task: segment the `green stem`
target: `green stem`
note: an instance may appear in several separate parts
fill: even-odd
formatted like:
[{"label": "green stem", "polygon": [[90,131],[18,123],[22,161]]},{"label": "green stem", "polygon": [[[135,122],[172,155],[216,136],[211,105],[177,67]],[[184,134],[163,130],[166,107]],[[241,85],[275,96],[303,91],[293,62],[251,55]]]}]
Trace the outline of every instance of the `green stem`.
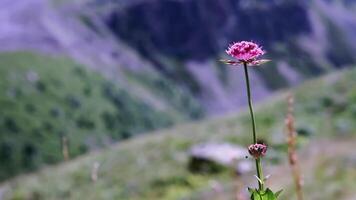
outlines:
[{"label": "green stem", "polygon": [[262,183],[259,181],[258,180],[259,188],[262,192],[264,189],[264,181],[262,166],[261,159],[259,158],[255,160],[256,165],[256,169],[258,178],[262,181]]},{"label": "green stem", "polygon": [[[248,103],[251,117],[253,136],[253,143],[256,144],[257,142],[256,130],[256,126],[253,108],[252,101],[251,93],[249,76],[248,71],[247,64],[248,63],[244,62],[244,69],[246,81],[246,85],[247,91]],[[261,160],[260,158],[259,158],[255,160],[256,164],[256,169],[258,178],[263,182],[258,181],[259,187],[260,190],[264,190],[264,182]]]},{"label": "green stem", "polygon": [[244,63],[244,69],[246,81],[247,92],[248,102],[251,118],[252,124],[253,138],[253,142],[254,144],[257,143],[256,130],[256,126],[254,114],[252,102],[251,92],[250,85],[249,75],[248,72],[247,63]]}]

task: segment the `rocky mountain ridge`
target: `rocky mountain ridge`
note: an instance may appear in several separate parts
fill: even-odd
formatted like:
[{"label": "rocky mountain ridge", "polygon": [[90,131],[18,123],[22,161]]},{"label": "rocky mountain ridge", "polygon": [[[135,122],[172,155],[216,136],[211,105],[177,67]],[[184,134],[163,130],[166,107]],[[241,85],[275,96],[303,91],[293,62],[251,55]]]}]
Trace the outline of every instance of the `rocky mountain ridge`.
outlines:
[{"label": "rocky mountain ridge", "polygon": [[128,79],[128,74],[136,80],[148,76],[153,86],[160,82],[167,82],[184,96],[190,96],[207,114],[219,114],[233,111],[246,104],[241,92],[244,88],[241,70],[224,66],[216,61],[224,55],[223,50],[231,41],[242,40],[253,40],[261,43],[268,52],[267,57],[273,59],[272,63],[252,71],[255,99],[260,100],[276,89],[295,85],[307,78],[355,63],[356,59],[351,52],[356,49],[355,37],[356,25],[355,4],[351,1],[328,1],[324,0],[308,1],[268,1],[262,4],[256,1],[232,0],[206,0],[202,1],[188,0],[179,1],[169,0],[119,1],[96,1],[92,0],[80,1],[48,1],[44,0],[10,1],[6,0],[1,3],[7,10],[0,17],[4,23],[0,32],[1,51],[28,49],[54,54],[66,54],[126,86],[133,93],[158,108],[165,109],[171,106],[164,96],[157,96],[157,89],[147,88],[140,79],[133,84]]}]

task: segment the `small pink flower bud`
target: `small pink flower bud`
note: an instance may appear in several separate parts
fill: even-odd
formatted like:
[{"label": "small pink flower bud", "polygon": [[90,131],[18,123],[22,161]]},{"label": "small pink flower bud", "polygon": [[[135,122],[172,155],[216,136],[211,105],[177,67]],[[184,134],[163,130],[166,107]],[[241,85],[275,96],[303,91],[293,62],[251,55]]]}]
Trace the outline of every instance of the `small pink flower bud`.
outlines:
[{"label": "small pink flower bud", "polygon": [[267,151],[267,145],[263,144],[255,143],[257,144],[251,144],[248,148],[248,150],[251,156],[252,156],[256,159],[257,159],[261,157],[265,156],[265,155]]}]

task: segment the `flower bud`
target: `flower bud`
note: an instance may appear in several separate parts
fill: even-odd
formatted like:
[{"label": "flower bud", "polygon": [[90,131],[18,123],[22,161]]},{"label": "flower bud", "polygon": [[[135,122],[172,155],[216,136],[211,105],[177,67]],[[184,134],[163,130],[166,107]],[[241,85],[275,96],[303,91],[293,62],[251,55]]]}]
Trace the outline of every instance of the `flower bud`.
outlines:
[{"label": "flower bud", "polygon": [[267,145],[266,145],[262,143],[262,144],[257,143],[255,144],[251,144],[248,148],[248,150],[251,156],[252,156],[256,159],[260,158],[261,157],[265,156],[265,155],[267,151]]}]

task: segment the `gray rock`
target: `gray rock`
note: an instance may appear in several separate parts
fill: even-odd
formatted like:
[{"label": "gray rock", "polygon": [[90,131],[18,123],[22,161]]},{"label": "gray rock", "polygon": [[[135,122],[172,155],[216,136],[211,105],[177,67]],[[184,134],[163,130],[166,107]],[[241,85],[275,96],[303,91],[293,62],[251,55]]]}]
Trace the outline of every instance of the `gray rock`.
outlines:
[{"label": "gray rock", "polygon": [[245,148],[235,145],[227,143],[206,143],[195,145],[190,149],[189,153],[190,155],[189,170],[196,173],[217,173],[227,168],[231,168],[235,169],[236,173],[240,174],[245,173],[251,171],[252,167],[252,163],[245,157],[249,154]]}]

